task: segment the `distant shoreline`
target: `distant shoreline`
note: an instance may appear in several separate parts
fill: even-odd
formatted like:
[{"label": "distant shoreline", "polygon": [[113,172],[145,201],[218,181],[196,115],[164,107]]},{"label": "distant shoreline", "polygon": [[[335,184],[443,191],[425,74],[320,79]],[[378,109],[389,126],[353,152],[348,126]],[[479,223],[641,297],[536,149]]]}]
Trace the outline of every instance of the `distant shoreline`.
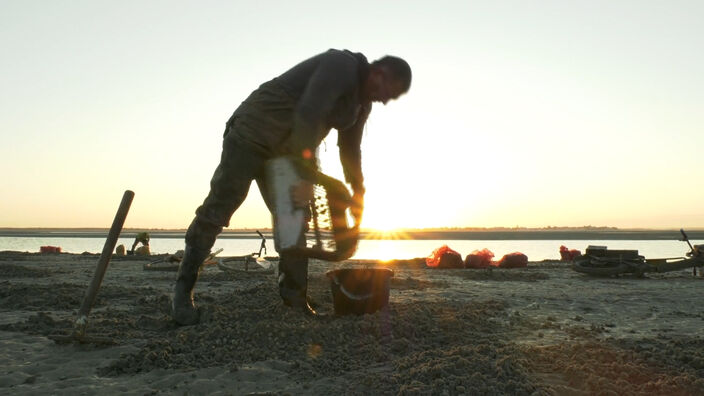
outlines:
[{"label": "distant shoreline", "polygon": [[[369,231],[362,231],[361,239],[381,240],[392,239],[427,240],[677,240],[681,238],[679,230],[576,229],[536,229],[500,230],[489,229],[485,230],[411,230],[392,233],[385,233]],[[101,238],[107,236],[108,230],[95,228],[68,229],[56,228],[0,228],[0,237],[46,237],[69,238]],[[217,238],[232,239],[260,239],[254,228],[244,230],[226,230]],[[183,239],[186,230],[147,230],[154,239],[162,238]],[[696,230],[685,230],[692,240],[704,240],[704,229]],[[146,229],[125,229],[120,236],[129,238],[133,237],[139,232]],[[264,236],[268,239],[272,238],[271,229],[260,229]]]}]

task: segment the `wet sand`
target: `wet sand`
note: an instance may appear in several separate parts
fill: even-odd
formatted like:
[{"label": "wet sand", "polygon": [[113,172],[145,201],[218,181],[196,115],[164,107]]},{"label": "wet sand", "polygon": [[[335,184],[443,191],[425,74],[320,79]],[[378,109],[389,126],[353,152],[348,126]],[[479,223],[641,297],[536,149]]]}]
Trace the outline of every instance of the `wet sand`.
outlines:
[{"label": "wet sand", "polygon": [[[566,395],[613,394],[704,394],[704,324],[703,279],[692,277],[690,271],[649,275],[645,278],[591,278],[571,270],[568,264],[557,262],[532,262],[524,269],[450,270],[427,269],[414,260],[390,264],[395,273],[391,286],[390,309],[369,315],[310,319],[283,306],[277,296],[275,274],[223,272],[215,266],[206,267],[196,288],[196,299],[201,309],[201,324],[178,328],[169,317],[170,292],[177,273],[143,270],[144,265],[155,258],[113,257],[87,325],[87,336],[102,339],[103,343],[63,344],[52,341],[49,336],[69,334],[99,257],[95,255],[0,252],[0,392],[15,394],[251,394],[439,394],[553,394]],[[310,293],[321,311],[332,314],[332,299],[325,271],[342,266],[384,265],[372,262],[348,262],[337,264],[314,261],[310,267]]]}]

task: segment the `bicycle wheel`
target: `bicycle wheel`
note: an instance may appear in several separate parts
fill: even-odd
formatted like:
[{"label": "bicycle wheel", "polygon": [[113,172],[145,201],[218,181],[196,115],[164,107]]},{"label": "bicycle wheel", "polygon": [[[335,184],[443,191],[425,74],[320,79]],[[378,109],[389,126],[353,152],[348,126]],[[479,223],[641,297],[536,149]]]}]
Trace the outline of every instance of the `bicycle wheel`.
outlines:
[{"label": "bicycle wheel", "polygon": [[633,272],[630,265],[626,263],[617,261],[609,261],[596,263],[586,256],[585,258],[574,260],[572,268],[576,271],[582,273],[595,276],[613,276]]}]

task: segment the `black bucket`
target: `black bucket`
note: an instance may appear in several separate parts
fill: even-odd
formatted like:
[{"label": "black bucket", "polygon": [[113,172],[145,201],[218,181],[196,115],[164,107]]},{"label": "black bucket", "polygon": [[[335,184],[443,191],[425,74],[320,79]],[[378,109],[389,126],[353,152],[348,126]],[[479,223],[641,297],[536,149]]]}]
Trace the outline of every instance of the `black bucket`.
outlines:
[{"label": "black bucket", "polygon": [[339,315],[355,314],[359,315],[373,313],[387,306],[389,302],[390,279],[393,275],[393,271],[386,268],[346,268],[328,271],[326,274],[330,280],[335,313]]}]

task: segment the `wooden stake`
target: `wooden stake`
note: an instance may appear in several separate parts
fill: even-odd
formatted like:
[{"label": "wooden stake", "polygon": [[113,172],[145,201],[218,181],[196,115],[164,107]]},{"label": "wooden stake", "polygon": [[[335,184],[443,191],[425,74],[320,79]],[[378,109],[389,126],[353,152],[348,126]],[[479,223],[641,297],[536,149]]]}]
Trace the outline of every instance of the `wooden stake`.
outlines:
[{"label": "wooden stake", "polygon": [[87,322],[87,318],[92,308],[117,242],[134,197],[134,191],[126,190],[123,195],[123,197],[113,222],[106,240],[95,271],[94,276],[85,296],[83,303],[78,313],[78,317],[75,324],[76,328],[75,336],[82,338],[85,334],[85,330]]}]

